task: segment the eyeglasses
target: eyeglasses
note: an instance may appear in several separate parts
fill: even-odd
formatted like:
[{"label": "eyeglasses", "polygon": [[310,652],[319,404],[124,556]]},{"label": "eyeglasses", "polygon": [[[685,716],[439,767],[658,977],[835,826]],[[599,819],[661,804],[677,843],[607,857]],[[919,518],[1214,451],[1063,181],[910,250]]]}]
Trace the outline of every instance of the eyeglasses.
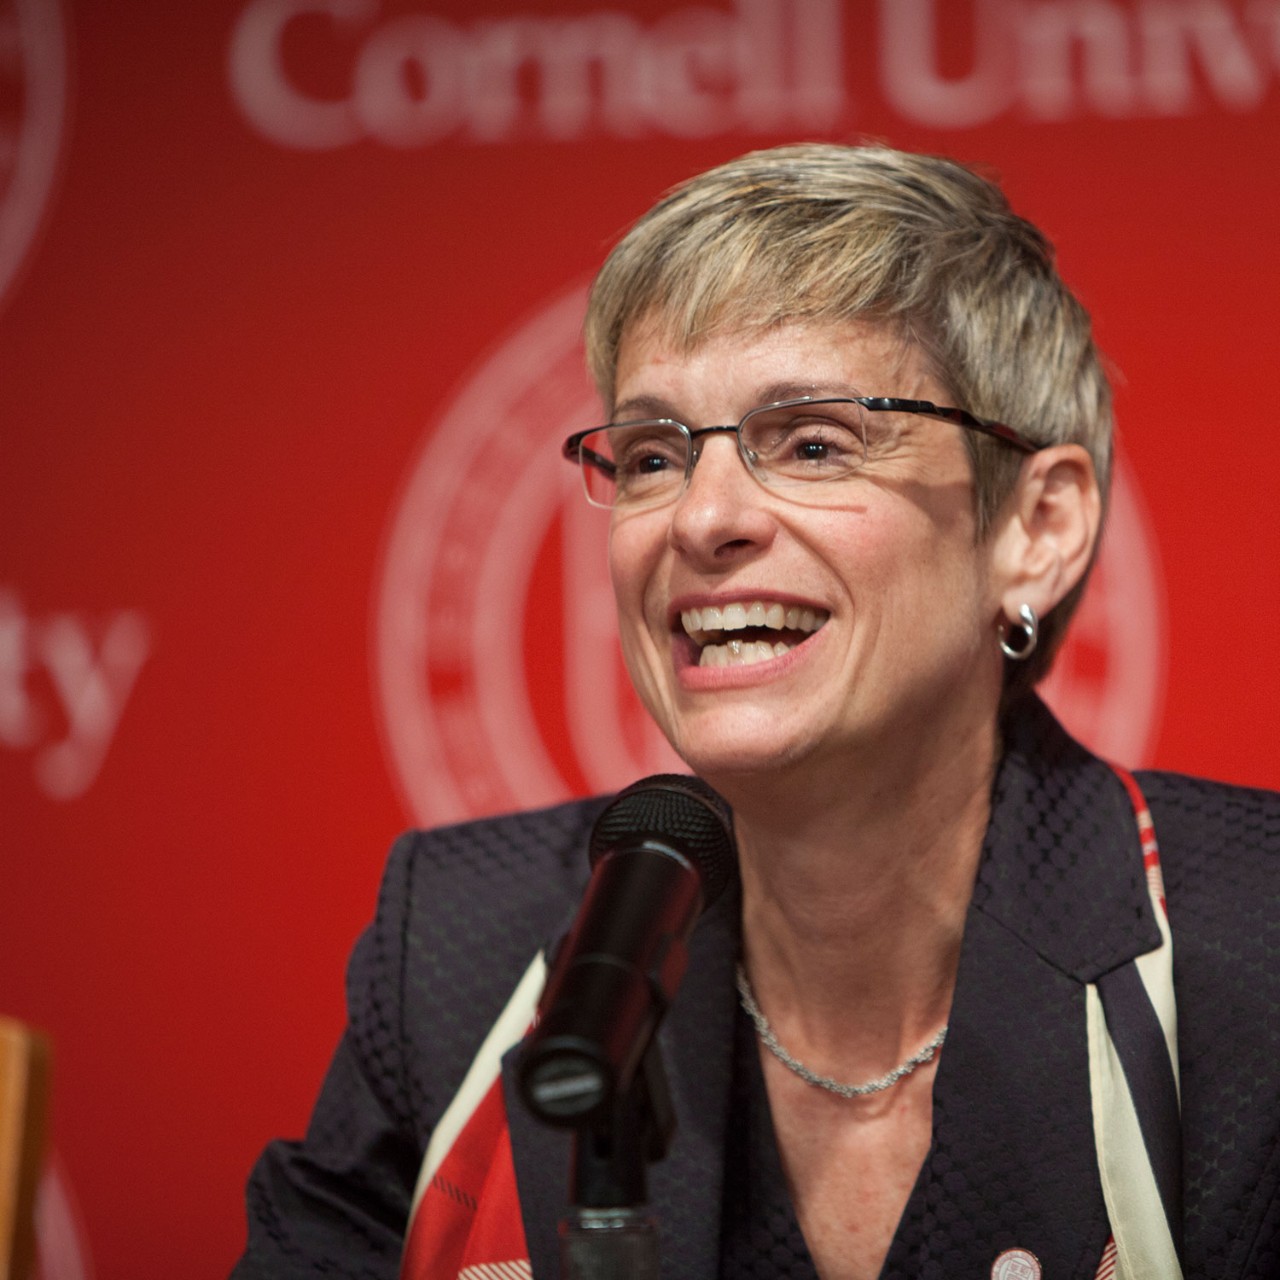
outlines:
[{"label": "eyeglasses", "polygon": [[687,486],[701,451],[699,441],[708,435],[732,433],[736,438],[739,455],[750,473],[765,486],[808,490],[784,495],[804,503],[837,500],[836,492],[819,486],[846,478],[890,449],[900,433],[889,414],[930,416],[1000,440],[1027,454],[1042,448],[1012,428],[953,407],[938,406],[929,401],[886,397],[850,397],[790,399],[751,410],[735,425],[717,425],[694,429],[670,418],[610,423],[571,435],[563,445],[564,457],[581,465],[587,500],[597,507],[643,508],[675,501]]}]

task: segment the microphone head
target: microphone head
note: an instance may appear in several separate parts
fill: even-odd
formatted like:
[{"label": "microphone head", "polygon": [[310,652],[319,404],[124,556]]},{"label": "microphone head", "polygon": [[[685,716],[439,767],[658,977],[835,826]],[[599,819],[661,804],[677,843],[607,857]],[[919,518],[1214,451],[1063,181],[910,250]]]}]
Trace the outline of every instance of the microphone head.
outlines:
[{"label": "microphone head", "polygon": [[704,908],[710,906],[726,888],[736,870],[736,849],[732,829],[732,814],[726,802],[702,780],[689,775],[661,774],[640,780],[621,791],[596,820],[590,840],[589,855],[592,867],[603,856],[623,842],[653,839],[669,845],[694,866],[701,878]]}]

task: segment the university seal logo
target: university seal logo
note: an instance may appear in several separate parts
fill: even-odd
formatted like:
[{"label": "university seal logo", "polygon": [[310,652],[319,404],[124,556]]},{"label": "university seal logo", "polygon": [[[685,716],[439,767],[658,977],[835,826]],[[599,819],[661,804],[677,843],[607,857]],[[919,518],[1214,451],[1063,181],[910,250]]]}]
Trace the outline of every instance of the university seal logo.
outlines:
[{"label": "university seal logo", "polygon": [[42,217],[54,175],[62,135],[66,100],[66,67],[63,30],[56,0],[0,0],[0,299],[4,295],[24,259]]},{"label": "university seal logo", "polygon": [[[681,766],[632,693],[619,651],[606,560],[607,515],[582,501],[577,472],[560,458],[560,444],[569,433],[598,421],[600,406],[584,370],[580,333],[585,296],[578,289],[547,304],[493,352],[429,428],[395,511],[380,576],[376,623],[377,692],[388,754],[408,808],[417,823],[432,825],[619,788],[641,776]],[[1156,557],[1135,485],[1122,466],[1116,479],[1105,547],[1046,694],[1070,729],[1104,756],[1140,764],[1156,731],[1163,681],[1163,621]]]}]

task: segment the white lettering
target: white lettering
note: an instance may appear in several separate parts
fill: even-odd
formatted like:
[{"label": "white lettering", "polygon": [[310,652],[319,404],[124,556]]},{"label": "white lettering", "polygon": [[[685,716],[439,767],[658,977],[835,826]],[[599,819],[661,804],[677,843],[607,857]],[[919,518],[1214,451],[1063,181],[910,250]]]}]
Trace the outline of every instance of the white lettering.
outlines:
[{"label": "white lettering", "polygon": [[[1026,5],[1021,12],[1020,46],[1023,74],[1023,100],[1031,115],[1044,120],[1064,119],[1078,112],[1082,103],[1103,116],[1124,117],[1132,112],[1137,96],[1128,18],[1121,6],[1101,0],[1085,0],[1079,3],[1043,3]],[[1078,47],[1082,58],[1082,83],[1077,93],[1075,52]]]},{"label": "white lettering", "polygon": [[375,32],[365,46],[355,68],[353,114],[370,135],[392,146],[413,147],[438,140],[456,128],[461,115],[463,70],[454,30],[448,23],[425,16],[412,15],[387,24]]},{"label": "white lettering", "polygon": [[[734,33],[734,56],[738,69],[734,110],[745,127],[766,130],[777,120],[787,116],[789,92],[785,67],[779,55],[786,46],[786,27],[781,5],[773,0],[739,0],[740,19]],[[802,34],[807,14],[800,13],[798,25]],[[816,69],[820,75],[827,69],[821,62]],[[835,54],[838,64],[843,51],[837,47]],[[831,9],[831,4],[820,4],[819,9]],[[797,4],[805,4],[805,0],[792,0]],[[797,87],[805,82],[802,76]],[[829,54],[823,61],[830,62]]]},{"label": "white lettering", "polygon": [[[705,137],[738,129],[766,130],[830,128],[848,111],[844,80],[841,0],[735,0],[731,8],[689,7],[672,11],[647,25],[631,14],[606,10],[579,17],[523,16],[460,23],[425,13],[389,17],[376,26],[380,0],[251,0],[234,27],[229,54],[230,91],[250,124],[281,146],[331,150],[368,137],[393,147],[427,146],[454,135],[480,144],[527,139],[571,140],[597,133],[630,138],[657,132],[679,137]],[[307,95],[291,80],[283,50],[287,24],[305,16],[324,16],[337,27],[364,28],[347,99],[327,102]]]},{"label": "white lettering", "polygon": [[377,0],[256,0],[243,11],[233,30],[229,52],[229,74],[232,96],[251,124],[270,140],[287,147],[317,150],[336,148],[358,141],[363,132],[349,101],[326,102],[304,95],[289,82],[280,46],[284,30],[291,19],[306,14],[325,14],[338,24],[354,24],[368,20],[377,13]]},{"label": "white lettering", "polygon": [[[333,149],[368,139],[396,148],[427,147],[450,138],[472,143],[661,135],[699,139],[732,132],[824,131],[847,124],[852,107],[846,81],[842,0],[733,0],[676,8],[652,20],[611,8],[576,16],[531,14],[466,21],[423,12],[383,16],[380,0],[249,0],[233,30],[229,53],[230,91],[250,124],[275,143],[305,149]],[[1280,74],[1280,0],[972,0],[965,6],[934,0],[880,0],[878,66],[885,98],[904,118],[933,127],[968,128],[1016,111],[1033,120],[1062,120],[1084,115],[1123,118],[1185,115],[1214,105],[1239,112],[1258,108]],[[336,101],[314,97],[289,77],[285,35],[291,21],[325,19],[339,36],[356,41],[348,93]],[[973,53],[959,70],[942,58],[954,23],[968,24]]]},{"label": "white lettering", "polygon": [[22,748],[32,745],[41,731],[42,724],[27,683],[31,669],[28,620],[17,598],[8,591],[0,590],[0,744],[12,748]]},{"label": "white lettering", "polygon": [[1215,98],[1224,105],[1240,111],[1258,106],[1267,88],[1262,69],[1256,65],[1229,6],[1208,0],[1193,3],[1148,3],[1139,10],[1143,55],[1142,77],[1145,99],[1152,110],[1163,115],[1189,114],[1198,105],[1192,64],[1197,61]]},{"label": "white lettering", "polygon": [[[638,82],[634,51],[643,40],[643,30],[635,19],[623,14],[603,13],[572,20],[517,19],[479,24],[473,32],[469,49],[467,116],[469,137],[483,143],[524,135],[569,140],[592,132],[598,100],[599,126],[619,136],[630,136],[643,129],[636,117]],[[522,71],[531,93],[521,93]]]},{"label": "white lettering", "polygon": [[600,128],[613,136],[628,137],[643,133],[644,125],[636,109],[643,92],[640,61],[633,54],[644,43],[644,32],[636,18],[619,13],[603,13],[561,24],[559,32],[545,25],[531,24],[528,37],[542,63],[540,106],[542,126],[550,138],[569,139],[586,135],[592,128],[593,100],[593,71],[598,75],[600,88]]},{"label": "white lettering", "polygon": [[845,50],[840,0],[791,0],[796,13],[793,23],[795,34],[792,74],[792,114],[796,123],[828,128],[838,124],[850,107],[844,79]]},{"label": "white lettering", "polygon": [[1135,5],[1106,0],[973,0],[970,10],[974,52],[971,69],[961,76],[945,76],[939,66],[939,23],[943,13],[957,13],[935,0],[882,0],[881,66],[886,97],[907,117],[934,126],[961,127],[984,123],[1015,109],[1036,120],[1061,120],[1085,114],[1116,118],[1186,115],[1211,103],[1239,112],[1260,106],[1274,71],[1280,70],[1280,4],[1273,0],[1252,0],[1243,16],[1226,0],[1145,0]]},{"label": "white lettering", "polygon": [[740,72],[734,55],[743,49],[742,42],[734,39],[733,23],[727,14],[707,9],[686,9],[669,15],[653,28],[648,47],[645,106],[648,119],[661,131],[679,137],[706,137],[731,130],[736,122],[732,99],[727,95]]},{"label": "white lettering", "polygon": [[881,0],[880,12],[882,34],[881,69],[885,96],[904,116],[928,125],[957,128],[986,123],[1010,108],[1015,97],[1009,9],[1001,0],[975,0],[973,23],[975,56],[973,68],[963,78],[945,78],[939,70],[936,0]]},{"label": "white lettering", "polygon": [[150,650],[148,627],[139,613],[124,610],[110,618],[95,659],[88,627],[72,615],[57,616],[44,626],[38,640],[39,654],[51,677],[68,720],[67,739],[40,752],[35,763],[37,777],[50,797],[69,800],[85,792],[98,774],[138,674]]},{"label": "white lettering", "polygon": [[[95,649],[93,626],[75,614],[56,614],[46,620],[30,620],[15,594],[0,589],[0,745],[13,749],[37,747],[34,768],[38,786],[53,799],[69,800],[83,794],[97,777],[150,647],[149,630],[141,615],[128,609],[111,615],[100,629],[101,638]],[[57,708],[41,707],[32,691],[31,678],[43,670]],[[66,719],[65,738],[48,742],[58,719]]]}]

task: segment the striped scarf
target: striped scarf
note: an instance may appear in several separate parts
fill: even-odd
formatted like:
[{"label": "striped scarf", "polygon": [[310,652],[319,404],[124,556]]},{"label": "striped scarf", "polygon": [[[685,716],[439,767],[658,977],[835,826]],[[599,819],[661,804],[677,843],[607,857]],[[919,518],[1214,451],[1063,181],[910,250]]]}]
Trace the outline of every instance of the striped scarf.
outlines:
[{"label": "striped scarf", "polygon": [[1148,889],[1162,941],[1160,947],[1108,973],[1086,988],[1090,1082],[1095,1142],[1104,1197],[1113,1234],[1098,1272],[1098,1280],[1182,1280],[1180,1107],[1176,1009],[1172,967],[1172,942],[1154,827],[1149,810],[1134,777],[1117,767],[1135,811]]},{"label": "striped scarf", "polygon": [[[1086,1014],[1093,1124],[1101,1183],[1112,1233],[1097,1271],[1097,1280],[1182,1280],[1180,1110],[1171,940],[1154,828],[1143,795],[1131,774],[1116,768],[1134,807],[1148,888],[1162,940],[1160,947],[1123,965],[1086,986]],[[401,1268],[401,1280],[531,1280],[532,1274],[521,1214],[502,1090],[501,1059],[531,1026],[548,971],[542,952],[535,956],[477,1054],[459,1090],[432,1135],[417,1184]],[[1039,1280],[1040,1267],[1031,1255],[1015,1249],[994,1260],[991,1275],[998,1280]]]}]

